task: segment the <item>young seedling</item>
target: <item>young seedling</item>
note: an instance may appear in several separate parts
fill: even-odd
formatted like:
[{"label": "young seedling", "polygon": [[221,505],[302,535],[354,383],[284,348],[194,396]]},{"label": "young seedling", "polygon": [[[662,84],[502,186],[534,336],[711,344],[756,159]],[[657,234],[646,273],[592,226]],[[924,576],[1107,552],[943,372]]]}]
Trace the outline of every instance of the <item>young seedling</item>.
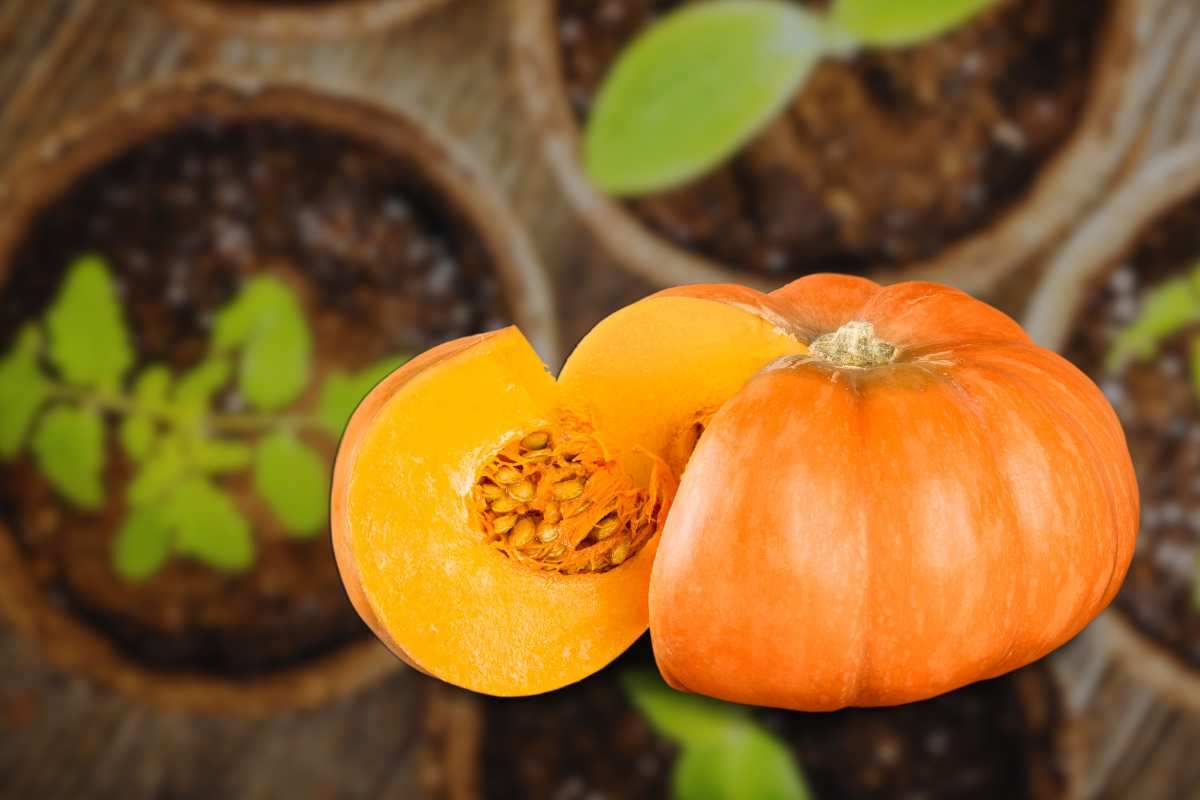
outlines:
[{"label": "young seedling", "polygon": [[587,172],[599,189],[614,195],[635,195],[667,190],[704,174],[737,151],[778,114],[824,57],[847,57],[863,47],[900,48],[931,40],[962,24],[997,0],[836,0],[826,15],[784,0],[715,0],[686,6],[658,20],[628,46],[602,84],[585,133],[584,158]]},{"label": "young seedling", "polygon": [[358,401],[405,357],[388,358],[360,372],[333,371],[320,387],[315,410],[289,410],[311,383],[312,337],[298,299],[282,281],[266,275],[249,280],[233,301],[215,315],[208,352],[198,365],[177,375],[163,364],[145,364],[134,373],[135,352],[110,269],[104,259],[91,254],[71,263],[57,296],[41,321],[26,323],[0,363],[0,460],[14,460],[27,448],[39,471],[68,503],[84,511],[97,511],[106,504],[107,420],[115,422],[116,437],[134,471],[124,493],[125,517],[113,542],[112,567],[127,580],[144,580],[158,571],[171,555],[193,558],[219,570],[244,571],[254,563],[255,543],[250,524],[233,498],[215,479],[248,471],[255,490],[286,533],[299,539],[314,536],[326,526],[330,464],[299,436],[306,431],[337,440]]},{"label": "young seedling", "polygon": [[[1105,371],[1113,375],[1119,374],[1132,362],[1149,360],[1156,355],[1162,343],[1200,322],[1200,262],[1188,274],[1165,281],[1150,289],[1141,300],[1139,315],[1118,333],[1106,357]],[[1200,399],[1200,332],[1192,334],[1190,342],[1189,361],[1194,394]],[[1193,606],[1200,613],[1200,553],[1198,553],[1194,579]]]},{"label": "young seedling", "polygon": [[672,690],[650,669],[625,673],[622,677],[623,686],[634,705],[658,734],[678,745],[681,750],[672,778],[672,797],[676,800],[746,800],[761,798],[776,800],[810,800],[812,796],[799,767],[785,744],[753,720],[745,707]]}]

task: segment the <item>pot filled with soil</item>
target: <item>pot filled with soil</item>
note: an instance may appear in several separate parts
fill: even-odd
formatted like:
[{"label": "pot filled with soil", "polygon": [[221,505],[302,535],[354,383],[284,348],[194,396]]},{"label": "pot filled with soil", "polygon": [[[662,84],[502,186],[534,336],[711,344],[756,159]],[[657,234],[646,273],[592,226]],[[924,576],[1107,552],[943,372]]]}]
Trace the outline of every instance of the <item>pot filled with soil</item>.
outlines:
[{"label": "pot filled with soil", "polygon": [[378,32],[410,20],[442,4],[448,0],[157,0],[163,7],[189,25],[225,34],[280,38],[341,38]]},{"label": "pot filled with soil", "polygon": [[1124,428],[1141,489],[1142,515],[1138,544],[1128,576],[1109,613],[1098,621],[1103,639],[1138,680],[1188,708],[1200,709],[1200,486],[1195,477],[1200,461],[1200,148],[1193,144],[1158,157],[1108,202],[1071,240],[1050,268],[1031,305],[1027,328],[1042,344],[1055,347],[1091,375],[1107,394]]},{"label": "pot filled with soil", "polygon": [[[1147,82],[1163,66],[1136,42],[1137,2],[1114,0],[1077,6],[1049,0],[1002,0],[934,37],[896,47],[897,35],[885,47],[826,44],[828,56],[796,65],[805,76],[751,127],[731,155],[683,180],[643,184],[633,179],[605,193],[585,169],[581,129],[592,124],[602,86],[632,40],[684,3],[636,0],[608,3],[542,0],[512,4],[515,67],[523,99],[562,186],[593,232],[624,266],[660,284],[733,281],[773,287],[801,274],[826,271],[937,280],[984,292],[1058,233],[1111,177],[1136,133]],[[717,118],[715,92],[695,91],[697,130]],[[813,0],[795,5],[812,14],[826,14],[833,3]],[[706,50],[731,60],[734,47],[715,42]],[[682,135],[679,149],[664,140],[665,155],[697,144]],[[650,90],[648,101],[630,107],[647,109],[659,96]],[[624,118],[614,107],[612,130]],[[737,21],[713,29],[737,31]],[[712,72],[728,71],[724,61]]]},{"label": "pot filled with soil", "polygon": [[6,215],[0,228],[0,610],[53,660],[139,697],[174,708],[246,714],[316,704],[369,682],[395,666],[359,621],[343,592],[328,538],[328,480],[339,435],[359,399],[388,370],[438,341],[518,322],[549,363],[556,363],[557,338],[547,285],[523,233],[472,163],[407,117],[307,88],[194,76],[132,92],[102,111],[43,140],[0,181]]},{"label": "pot filled with soil", "polygon": [[[1040,664],[927,701],[900,707],[813,714],[735,706],[672,691],[662,684],[644,650],[636,648],[613,667],[571,687],[544,696],[516,701],[493,700],[485,702],[478,751],[480,797],[571,798],[596,797],[663,798],[688,782],[691,796],[721,796],[701,791],[705,785],[754,787],[747,796],[796,797],[795,784],[806,786],[812,798],[1060,798],[1076,796],[1078,767],[1058,688],[1048,667]],[[718,744],[705,741],[709,728]]]}]

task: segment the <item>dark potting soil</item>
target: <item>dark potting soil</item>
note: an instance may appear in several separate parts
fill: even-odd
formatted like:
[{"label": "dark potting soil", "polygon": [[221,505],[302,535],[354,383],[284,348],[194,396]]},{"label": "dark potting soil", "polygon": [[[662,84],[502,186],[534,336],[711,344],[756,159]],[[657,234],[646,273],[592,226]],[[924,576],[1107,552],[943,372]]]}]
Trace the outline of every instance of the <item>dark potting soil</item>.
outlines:
[{"label": "dark potting soil", "polygon": [[[165,362],[179,371],[197,363],[206,352],[213,312],[228,302],[246,278],[263,270],[279,275],[299,293],[308,315],[314,342],[314,376],[301,404],[312,403],[321,380],[332,368],[359,369],[393,353],[415,354],[441,341],[509,323],[490,256],[471,229],[408,162],[337,133],[282,121],[227,122],[199,117],[130,151],[81,179],[39,213],[0,288],[0,353],[7,350],[14,332],[24,321],[42,316],[72,259],[86,251],[105,255],[116,276],[140,363]],[[27,460],[0,469],[0,504],[28,558],[28,566],[54,600],[89,622],[131,656],[147,665],[233,675],[261,673],[325,653],[367,633],[344,596],[326,531],[306,540],[288,539],[252,491],[248,475],[221,480],[254,525],[259,554],[253,570],[230,576],[177,558],[144,584],[118,578],[110,565],[110,543],[124,513],[123,497],[132,469],[110,434],[105,484],[109,498],[100,513],[79,512],[58,498]],[[310,441],[332,461],[336,442],[315,433]]]},{"label": "dark potting soil", "polygon": [[1119,415],[1125,431],[1138,478],[1142,507],[1141,525],[1131,569],[1115,604],[1140,630],[1165,645],[1193,667],[1200,668],[1200,611],[1193,601],[1200,563],[1200,395],[1191,378],[1192,342],[1200,337],[1200,325],[1195,325],[1166,341],[1156,357],[1129,365],[1120,375],[1106,375],[1102,363],[1117,333],[1139,315],[1141,293],[1169,278],[1190,273],[1200,262],[1200,196],[1161,216],[1145,231],[1132,251],[1094,290],[1082,313],[1066,353],[1100,384]]},{"label": "dark potting soil", "polygon": [[[654,231],[682,247],[743,270],[780,276],[815,271],[862,272],[871,267],[928,258],[990,223],[1020,200],[1041,168],[1075,131],[1087,93],[1094,59],[1109,2],[1070,3],[1057,0],[1002,0],[997,8],[931,43],[900,50],[870,49],[847,61],[827,60],[810,77],[783,115],[731,161],[685,187],[629,201],[628,208]],[[681,4],[678,0],[560,0],[558,32],[568,98],[579,120],[586,119],[596,89],[623,47],[655,17]]]},{"label": "dark potting soil", "polygon": [[[809,714],[763,709],[755,712],[758,719],[791,746],[817,798],[915,800],[1056,798],[1062,796],[1067,780],[1055,753],[1055,734],[1061,716],[1055,687],[1043,666],[1035,665],[1015,675],[975,684],[934,700],[889,709],[855,709],[829,714]],[[630,704],[617,680],[620,664],[571,687],[541,697],[487,701],[482,747],[484,798],[520,798],[528,800],[576,800],[610,798],[658,800],[670,796],[670,778],[677,753],[675,746],[658,737]]]}]

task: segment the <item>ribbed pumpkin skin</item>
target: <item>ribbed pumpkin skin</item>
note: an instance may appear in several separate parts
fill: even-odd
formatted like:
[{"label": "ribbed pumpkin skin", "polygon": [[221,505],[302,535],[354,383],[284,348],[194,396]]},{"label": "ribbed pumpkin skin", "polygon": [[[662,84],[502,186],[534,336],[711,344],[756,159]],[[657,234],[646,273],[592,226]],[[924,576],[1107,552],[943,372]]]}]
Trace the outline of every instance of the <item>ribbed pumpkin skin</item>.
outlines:
[{"label": "ribbed pumpkin skin", "polygon": [[1139,513],[1137,486],[1122,429],[1099,389],[1065,359],[1037,346],[1005,315],[955,289],[912,282],[883,288],[863,279],[821,274],[801,279],[772,295],[787,305],[795,328],[818,336],[854,319],[871,322],[878,336],[899,348],[893,363],[869,369],[840,368],[812,356],[790,357],[759,373],[715,414],[689,462],[658,550],[650,586],[650,623],[658,666],[676,687],[736,702],[809,710],[896,704],[922,699],[1027,665],[1071,638],[1110,602],[1121,584],[1134,549]]}]

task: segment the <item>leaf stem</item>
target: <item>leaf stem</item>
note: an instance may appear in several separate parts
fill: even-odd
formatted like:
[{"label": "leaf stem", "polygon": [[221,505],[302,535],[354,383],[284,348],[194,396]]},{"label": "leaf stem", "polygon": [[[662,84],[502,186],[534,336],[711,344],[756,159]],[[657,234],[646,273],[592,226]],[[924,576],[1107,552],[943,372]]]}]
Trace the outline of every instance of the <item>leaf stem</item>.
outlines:
[{"label": "leaf stem", "polygon": [[[175,427],[181,423],[181,417],[177,410],[170,407],[150,408],[139,406],[133,398],[123,392],[111,390],[98,390],[57,382],[51,385],[48,400],[62,400],[82,404],[102,412],[126,416],[142,414],[165,426]],[[202,428],[217,434],[234,434],[263,433],[281,429],[305,429],[320,428],[320,423],[314,416],[295,413],[278,415],[249,411],[245,412],[209,413],[199,418],[198,423]]]}]

